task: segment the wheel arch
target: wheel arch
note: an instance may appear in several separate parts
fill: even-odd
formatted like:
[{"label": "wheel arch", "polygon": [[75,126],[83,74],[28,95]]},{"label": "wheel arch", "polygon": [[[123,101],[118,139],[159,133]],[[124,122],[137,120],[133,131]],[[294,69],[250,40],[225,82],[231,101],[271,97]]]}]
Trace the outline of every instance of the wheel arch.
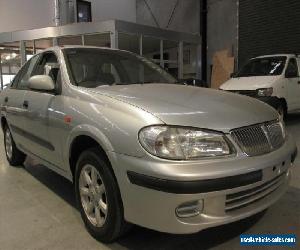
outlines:
[{"label": "wheel arch", "polygon": [[280,98],[279,101],[285,105],[286,110],[287,112],[288,108],[287,102],[285,98]]},{"label": "wheel arch", "polygon": [[3,128],[7,125],[7,121],[5,117],[3,116],[1,116],[1,127],[3,131],[5,129]]},{"label": "wheel arch", "polygon": [[113,151],[113,147],[107,137],[96,128],[88,125],[85,126],[81,126],[73,129],[67,141],[65,153],[66,151],[67,153],[65,156],[67,161],[73,178],[74,178],[75,169],[77,161],[81,153],[86,150],[93,147],[98,147],[102,153],[102,155],[108,161],[115,176],[114,171],[111,165],[111,161],[107,152]]}]

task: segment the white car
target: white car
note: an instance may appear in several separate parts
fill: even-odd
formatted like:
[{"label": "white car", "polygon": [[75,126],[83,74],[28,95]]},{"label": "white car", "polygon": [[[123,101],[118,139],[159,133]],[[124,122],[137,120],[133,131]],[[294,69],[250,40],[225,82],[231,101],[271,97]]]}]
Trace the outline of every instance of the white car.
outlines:
[{"label": "white car", "polygon": [[256,98],[269,104],[275,108],[283,117],[288,113],[295,111],[300,110],[300,88],[299,67],[300,59],[297,55],[291,54],[278,54],[274,55],[266,55],[250,59],[241,69],[239,72],[233,74],[231,79],[220,86],[220,89],[238,93]]}]

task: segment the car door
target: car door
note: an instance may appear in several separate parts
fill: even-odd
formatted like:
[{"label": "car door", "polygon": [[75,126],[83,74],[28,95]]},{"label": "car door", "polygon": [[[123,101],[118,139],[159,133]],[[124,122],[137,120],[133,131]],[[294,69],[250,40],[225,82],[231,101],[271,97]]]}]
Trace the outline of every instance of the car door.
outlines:
[{"label": "car door", "polygon": [[300,109],[300,85],[299,72],[298,65],[296,59],[297,58],[290,58],[285,72],[285,76],[287,84],[288,95],[287,102],[289,110],[295,110]]},{"label": "car door", "polygon": [[[60,148],[55,147],[54,141],[60,138],[50,138],[49,133],[49,123],[49,115],[52,105],[59,96],[56,91],[49,92],[45,92],[33,90],[28,90],[24,96],[24,104],[27,110],[27,114],[24,118],[24,129],[27,135],[27,150],[38,157],[51,163],[57,166],[61,165]],[[44,52],[41,56],[31,75],[31,76],[38,75],[49,75],[53,80],[56,85],[56,89],[59,89],[58,77],[60,80],[60,72],[57,57],[54,52]]]},{"label": "car door", "polygon": [[24,122],[24,117],[26,110],[23,105],[24,103],[24,97],[27,91],[28,80],[35,64],[38,59],[39,55],[36,55],[29,60],[19,71],[15,77],[10,87],[5,90],[4,101],[3,105],[6,110],[6,118],[12,134],[14,140],[19,147],[24,144],[23,128]]}]

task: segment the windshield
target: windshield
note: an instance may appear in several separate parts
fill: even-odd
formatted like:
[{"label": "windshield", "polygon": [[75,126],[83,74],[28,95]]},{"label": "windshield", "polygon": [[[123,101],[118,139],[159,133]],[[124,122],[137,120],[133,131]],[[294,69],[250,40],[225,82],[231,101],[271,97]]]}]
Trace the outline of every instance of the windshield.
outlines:
[{"label": "windshield", "polygon": [[281,74],[284,68],[285,64],[287,58],[284,56],[278,56],[276,57],[267,57],[251,59],[248,63],[244,65],[241,69],[236,75],[235,77],[242,77],[257,76],[261,76],[280,75]]},{"label": "windshield", "polygon": [[114,50],[91,48],[75,48],[71,49],[64,49],[64,53],[66,58],[67,64],[73,83],[78,86],[89,88],[94,88],[106,85],[122,85],[148,83],[176,83],[176,79],[169,74],[157,65],[144,58],[129,52]]}]

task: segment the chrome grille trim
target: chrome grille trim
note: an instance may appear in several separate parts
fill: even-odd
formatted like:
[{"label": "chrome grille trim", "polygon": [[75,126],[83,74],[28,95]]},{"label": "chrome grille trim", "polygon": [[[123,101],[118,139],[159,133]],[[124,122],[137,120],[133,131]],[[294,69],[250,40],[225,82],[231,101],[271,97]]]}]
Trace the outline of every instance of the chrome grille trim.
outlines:
[{"label": "chrome grille trim", "polygon": [[284,179],[286,175],[286,171],[280,175],[258,186],[246,190],[231,194],[226,195],[225,211],[227,212],[231,212],[235,210],[240,209],[247,206],[259,201],[260,200],[270,195],[275,191],[284,183]]},{"label": "chrome grille trim", "polygon": [[249,156],[256,156],[268,153],[273,151],[277,149],[283,145],[284,141],[284,129],[282,124],[278,120],[254,125],[240,128],[232,130],[230,133],[234,141],[236,142],[243,152]]}]

